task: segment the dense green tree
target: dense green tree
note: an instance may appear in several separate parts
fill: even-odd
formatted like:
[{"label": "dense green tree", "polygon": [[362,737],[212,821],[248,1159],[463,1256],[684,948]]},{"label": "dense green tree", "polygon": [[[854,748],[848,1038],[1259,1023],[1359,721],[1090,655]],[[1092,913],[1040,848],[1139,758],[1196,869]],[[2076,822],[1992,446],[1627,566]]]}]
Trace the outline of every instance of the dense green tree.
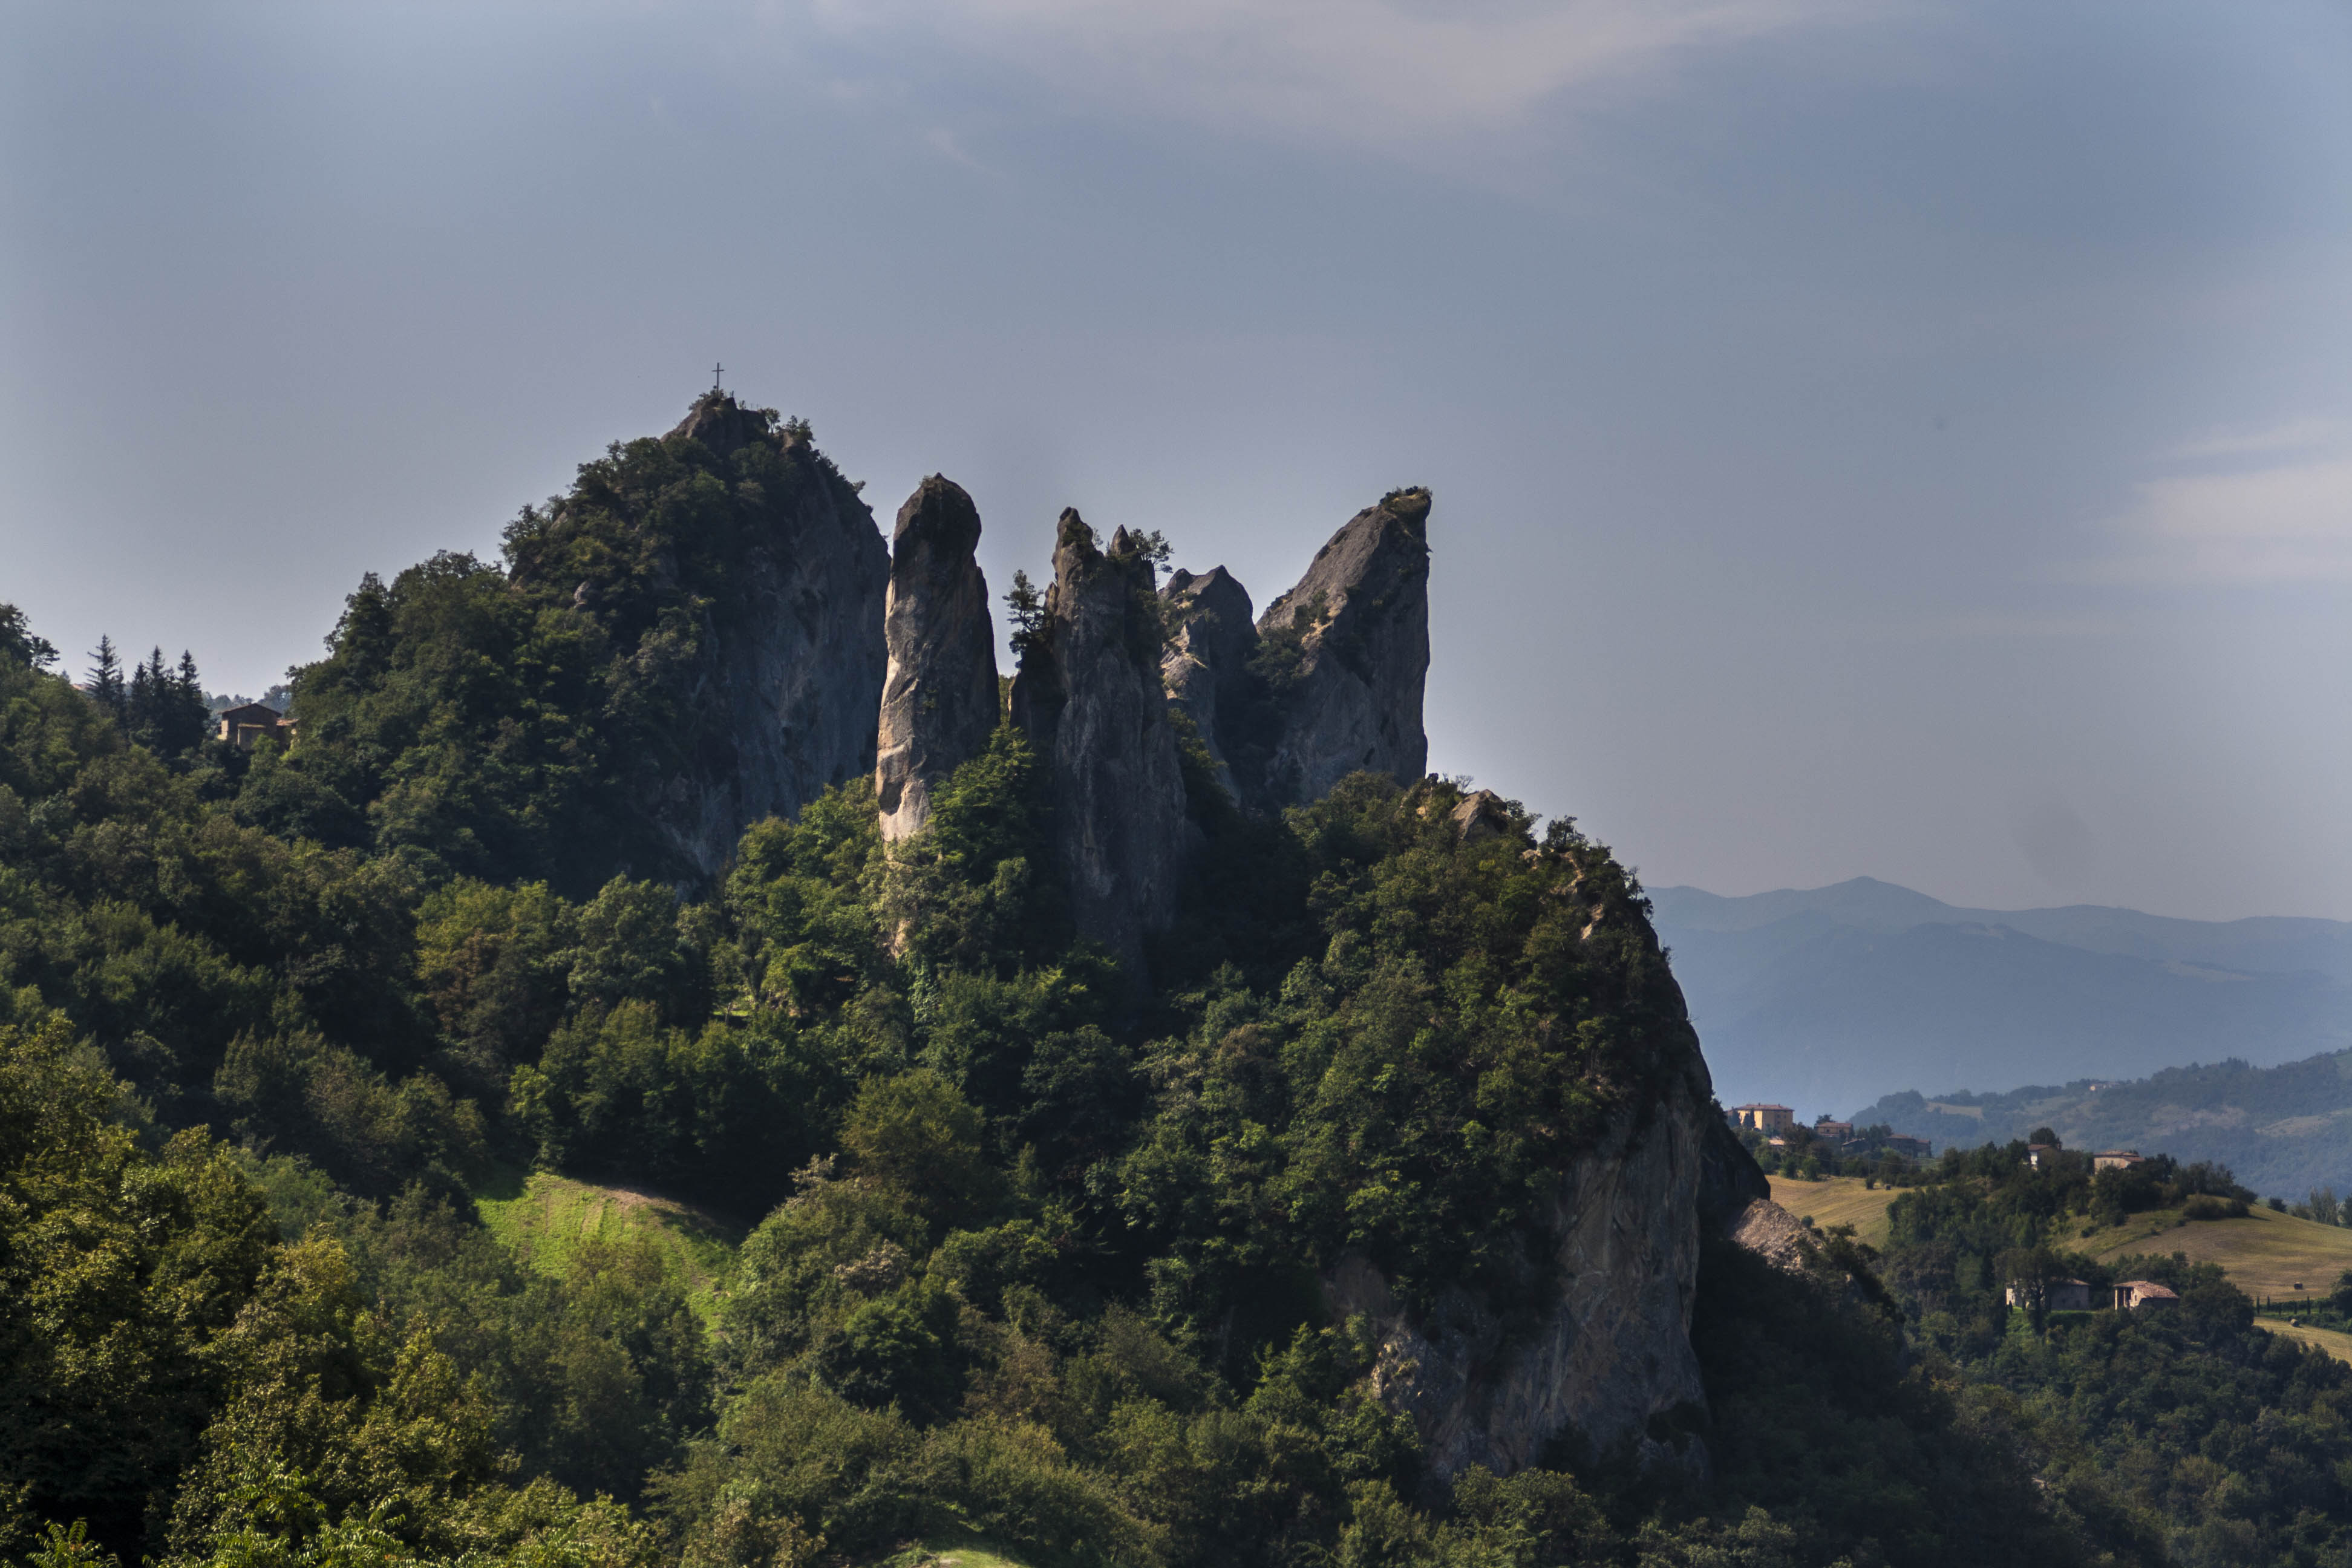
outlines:
[{"label": "dense green tree", "polygon": [[68,1021],[54,1013],[32,1026],[0,1026],[0,1474],[36,1513],[55,1520],[85,1519],[109,1549],[129,1552],[142,1540],[155,1500],[167,1497],[210,1417],[236,1382],[220,1352],[270,1265],[277,1240],[263,1203],[223,1150],[198,1133],[184,1133],[152,1153],[126,1118],[136,1110],[96,1053],[77,1044]]}]

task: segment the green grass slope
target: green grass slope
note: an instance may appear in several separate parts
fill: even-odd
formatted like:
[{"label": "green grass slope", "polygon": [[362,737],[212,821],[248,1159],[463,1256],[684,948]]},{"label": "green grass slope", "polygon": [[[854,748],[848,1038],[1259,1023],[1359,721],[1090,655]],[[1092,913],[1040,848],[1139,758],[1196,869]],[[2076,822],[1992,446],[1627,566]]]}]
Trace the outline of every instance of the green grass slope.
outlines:
[{"label": "green grass slope", "polygon": [[911,1545],[874,1563],[871,1568],[1029,1568],[1028,1560],[1003,1552],[998,1545],[976,1535],[961,1541],[940,1535]]},{"label": "green grass slope", "polygon": [[2324,1351],[2339,1361],[2352,1363],[2352,1334],[2293,1323],[2281,1317],[2264,1315],[2255,1319],[2258,1325],[2272,1333]]},{"label": "green grass slope", "polygon": [[1810,1217],[1822,1229],[1844,1223],[1853,1225],[1857,1239],[1873,1246],[1883,1246],[1888,1232],[1886,1211],[1898,1194],[1895,1189],[1882,1186],[1866,1190],[1862,1177],[1843,1176],[1810,1181],[1776,1175],[1769,1178],[1773,1201],[1800,1218]]},{"label": "green grass slope", "polygon": [[744,1228],[688,1204],[635,1188],[597,1184],[542,1172],[508,1172],[476,1194],[477,1206],[491,1232],[535,1268],[560,1277],[585,1241],[621,1242],[641,1238],[658,1248],[687,1289],[697,1312],[708,1316],[715,1308],[730,1273]]},{"label": "green grass slope", "polygon": [[2210,1262],[2222,1268],[2237,1286],[2254,1297],[2284,1300],[2324,1294],[2342,1272],[2352,1268],[2352,1231],[2255,1207],[2243,1218],[2186,1222],[2179,1209],[2156,1210],[2129,1216],[2122,1226],[2095,1229],[2063,1243],[2097,1259],[2143,1253],[2184,1253],[2191,1262]]}]

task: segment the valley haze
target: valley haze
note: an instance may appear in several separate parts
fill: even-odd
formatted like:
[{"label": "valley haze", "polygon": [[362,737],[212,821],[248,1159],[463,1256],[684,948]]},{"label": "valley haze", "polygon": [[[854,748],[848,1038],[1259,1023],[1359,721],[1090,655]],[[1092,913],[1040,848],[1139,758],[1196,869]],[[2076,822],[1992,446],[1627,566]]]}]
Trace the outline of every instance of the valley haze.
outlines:
[{"label": "valley haze", "polygon": [[1887,882],[1860,877],[1825,888],[1724,897],[1692,887],[1651,888],[1655,924],[1685,993],[1722,1100],[1788,1102],[1808,1121],[1826,1111],[1847,1116],[1878,1097],[1902,1092],[2005,1091],[2025,1085],[2141,1078],[2164,1068],[2237,1059],[2260,1068],[2352,1047],[2352,923],[2293,916],[2202,922],[2090,905],[2015,910],[1961,908]]}]

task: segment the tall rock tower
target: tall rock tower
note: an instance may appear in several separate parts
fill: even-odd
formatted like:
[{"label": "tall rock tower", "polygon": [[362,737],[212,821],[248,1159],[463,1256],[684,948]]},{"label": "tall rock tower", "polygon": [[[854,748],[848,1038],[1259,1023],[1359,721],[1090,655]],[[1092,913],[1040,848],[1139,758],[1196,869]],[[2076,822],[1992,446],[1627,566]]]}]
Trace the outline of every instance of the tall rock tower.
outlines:
[{"label": "tall rock tower", "polygon": [[918,831],[929,818],[932,792],[962,763],[984,748],[1000,711],[994,643],[986,582],[973,556],[982,524],[967,492],[940,475],[926,479],[898,510],[895,528],[885,620],[888,668],[881,702],[876,783],[884,840],[900,840]]},{"label": "tall rock tower", "polygon": [[1055,578],[1044,602],[1044,618],[1024,657],[1013,689],[1013,721],[1025,731],[1050,772],[1055,800],[1058,845],[1076,928],[1134,963],[1140,960],[1143,936],[1172,920],[1183,859],[1193,836],[1160,669],[1163,638],[1151,563],[1122,528],[1105,552],[1075,509],[1060,516],[1054,558]]},{"label": "tall rock tower", "polygon": [[[605,824],[609,857],[632,871],[707,887],[721,875],[748,826],[768,816],[791,816],[829,787],[871,772],[886,656],[882,620],[889,553],[858,491],[812,443],[805,427],[715,391],[697,399],[684,420],[657,442],[637,442],[582,470],[582,480],[509,546],[515,582],[569,600],[572,613],[593,624],[613,648],[607,704],[630,742],[614,763],[619,809]],[[647,479],[657,461],[667,469],[657,505]]]},{"label": "tall rock tower", "polygon": [[1172,573],[1161,595],[1171,630],[1160,669],[1170,704],[1190,719],[1209,753],[1220,785],[1239,805],[1244,795],[1225,747],[1225,734],[1242,729],[1253,694],[1249,662],[1257,647],[1252,603],[1245,588],[1221,565],[1199,575],[1181,569]]},{"label": "tall rock tower", "polygon": [[1428,761],[1423,700],[1429,660],[1427,524],[1431,492],[1417,488],[1395,491],[1352,519],[1321,548],[1300,583],[1275,601],[1257,624],[1261,649],[1255,661],[1271,681],[1281,721],[1260,785],[1266,804],[1276,805],[1311,801],[1327,793],[1340,778],[1359,770],[1384,772],[1407,784],[1422,778]]}]

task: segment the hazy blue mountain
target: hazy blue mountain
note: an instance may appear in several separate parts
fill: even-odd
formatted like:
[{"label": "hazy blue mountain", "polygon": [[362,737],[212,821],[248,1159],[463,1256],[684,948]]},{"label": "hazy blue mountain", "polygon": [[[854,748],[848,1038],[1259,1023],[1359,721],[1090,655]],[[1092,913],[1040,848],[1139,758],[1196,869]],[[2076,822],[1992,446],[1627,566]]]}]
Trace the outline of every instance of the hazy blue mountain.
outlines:
[{"label": "hazy blue mountain", "polygon": [[2288,917],[2202,923],[2095,906],[2012,911],[1962,909],[1885,882],[1862,878],[1832,887],[1727,898],[1688,887],[1652,889],[1660,937],[1669,945],[1722,1099],[1782,1100],[1807,1115],[1850,1111],[1883,1096],[1926,1087],[2003,1091],[2021,1083],[2139,1078],[2189,1063],[2234,1060],[2257,1068],[2352,1047],[2352,923]]}]

